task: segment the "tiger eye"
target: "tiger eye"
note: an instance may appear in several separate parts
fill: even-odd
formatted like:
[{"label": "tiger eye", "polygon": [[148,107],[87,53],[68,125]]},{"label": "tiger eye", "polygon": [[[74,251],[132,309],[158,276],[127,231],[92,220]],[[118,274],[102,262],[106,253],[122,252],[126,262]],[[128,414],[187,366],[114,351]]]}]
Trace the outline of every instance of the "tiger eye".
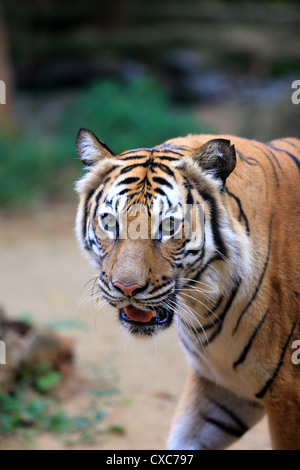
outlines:
[{"label": "tiger eye", "polygon": [[103,214],[105,215],[101,216],[101,220],[102,224],[106,230],[111,230],[115,229],[117,225],[117,221],[113,214]]}]

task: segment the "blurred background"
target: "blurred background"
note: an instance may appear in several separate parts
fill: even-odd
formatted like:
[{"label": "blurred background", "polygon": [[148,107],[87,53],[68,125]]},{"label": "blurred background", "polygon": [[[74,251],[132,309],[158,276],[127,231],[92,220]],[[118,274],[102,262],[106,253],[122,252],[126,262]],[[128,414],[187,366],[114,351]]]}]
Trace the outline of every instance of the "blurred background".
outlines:
[{"label": "blurred background", "polygon": [[20,207],[72,194],[72,180],[82,171],[74,151],[74,142],[77,130],[81,127],[90,128],[116,152],[140,146],[154,146],[166,139],[191,132],[230,133],[266,141],[279,136],[299,135],[299,108],[291,103],[291,82],[300,75],[300,7],[297,1],[271,0],[254,3],[249,1],[151,0],[106,1],[82,0],[2,0],[0,14],[0,73],[7,86],[7,104],[0,107],[0,144],[1,166],[0,205]]},{"label": "blurred background", "polygon": [[[80,432],[80,447],[95,441],[98,448],[164,448],[166,435],[186,370],[185,360],[172,333],[154,345],[120,347],[121,334],[115,316],[108,314],[98,320],[98,330],[94,324],[97,313],[77,315],[80,299],[89,297],[87,293],[79,294],[85,282],[94,274],[80,255],[74,240],[73,227],[76,209],[74,182],[82,173],[82,167],[75,151],[75,138],[79,127],[88,127],[116,153],[137,147],[154,146],[169,138],[190,133],[229,133],[265,141],[284,136],[299,136],[299,106],[291,104],[292,82],[300,78],[300,5],[296,0],[235,1],[193,0],[133,0],[108,2],[103,0],[1,0],[0,5],[0,79],[6,83],[6,104],[0,104],[0,298],[6,315],[31,325],[45,325],[69,334],[76,344],[69,355],[75,351],[80,372],[85,378],[66,392],[72,412],[83,403],[89,403],[89,411],[73,424]],[[23,400],[24,380],[11,403],[11,389],[0,401],[0,436],[7,436],[3,448],[19,448],[28,444],[15,438],[15,431],[32,431],[40,426],[45,431],[69,429],[65,411],[52,415],[41,397]],[[26,376],[25,385],[40,393],[52,392],[64,374],[53,360],[50,368]],[[266,425],[262,424],[240,448],[269,448]],[[33,448],[58,448],[67,444],[34,435]],[[107,422],[102,411],[95,415],[95,399],[109,398]],[[105,379],[107,368],[113,372],[113,385]],[[143,380],[139,380],[141,370],[148,370]],[[8,323],[3,322],[2,333],[8,330]],[[83,381],[90,384],[80,393]],[[98,433],[97,422],[105,424]],[[42,377],[44,389],[37,385]],[[19,404],[27,402],[24,410]],[[87,429],[95,429],[93,436]]]}]

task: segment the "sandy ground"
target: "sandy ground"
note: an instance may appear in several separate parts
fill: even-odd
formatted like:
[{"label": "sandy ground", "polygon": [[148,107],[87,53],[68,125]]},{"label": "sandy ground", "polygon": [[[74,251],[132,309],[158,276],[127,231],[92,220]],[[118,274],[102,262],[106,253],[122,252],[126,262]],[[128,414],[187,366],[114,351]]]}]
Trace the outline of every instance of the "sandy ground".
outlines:
[{"label": "sandy ground", "polygon": [[[173,414],[185,380],[187,364],[174,329],[158,336],[156,340],[140,342],[129,338],[119,325],[114,311],[109,309],[99,312],[91,307],[87,290],[82,290],[86,282],[96,273],[79,252],[73,231],[73,221],[76,209],[74,204],[36,213],[30,216],[0,217],[0,303],[10,316],[30,315],[38,324],[78,324],[83,321],[87,328],[66,328],[63,332],[74,338],[76,350],[76,374],[80,378],[80,384],[62,405],[68,410],[81,410],[88,400],[87,378],[95,367],[99,375],[110,373],[117,377],[118,396],[109,399],[107,415],[104,419],[103,426],[121,426],[124,430],[123,435],[103,434],[92,444],[79,443],[75,449],[108,449],[112,450],[135,449],[164,449]],[[266,419],[264,419],[235,444],[232,449],[271,449]],[[63,441],[55,436],[46,433],[36,437],[30,447],[36,449],[67,449]],[[25,445],[10,439],[1,448],[19,449]]]}]

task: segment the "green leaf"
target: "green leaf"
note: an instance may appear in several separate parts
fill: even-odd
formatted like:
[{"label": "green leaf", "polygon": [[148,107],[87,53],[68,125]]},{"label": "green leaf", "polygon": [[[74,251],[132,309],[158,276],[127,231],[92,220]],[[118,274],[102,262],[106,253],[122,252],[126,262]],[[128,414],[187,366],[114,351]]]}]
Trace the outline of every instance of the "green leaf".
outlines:
[{"label": "green leaf", "polygon": [[123,426],[117,425],[111,425],[107,430],[108,433],[113,434],[124,435],[125,433],[125,428]]},{"label": "green leaf", "polygon": [[61,376],[60,372],[52,371],[42,376],[37,378],[35,382],[36,386],[40,391],[45,392],[51,390],[57,386],[61,380]]}]

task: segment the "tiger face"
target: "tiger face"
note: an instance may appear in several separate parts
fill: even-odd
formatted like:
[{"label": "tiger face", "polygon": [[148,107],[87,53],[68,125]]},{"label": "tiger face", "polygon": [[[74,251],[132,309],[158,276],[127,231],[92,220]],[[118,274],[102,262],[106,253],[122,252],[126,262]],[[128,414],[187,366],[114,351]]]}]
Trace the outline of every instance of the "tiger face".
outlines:
[{"label": "tiger face", "polygon": [[[76,184],[80,199],[76,225],[77,237],[82,247],[99,270],[98,285],[99,293],[107,302],[118,310],[121,323],[133,334],[148,336],[171,325],[175,316],[183,322],[192,322],[192,318],[182,306],[190,295],[189,290],[200,284],[204,293],[210,292],[213,298],[236,274],[233,267],[235,257],[240,257],[238,245],[222,195],[226,179],[234,168],[236,163],[234,147],[226,139],[214,139],[199,147],[178,146],[171,141],[151,149],[137,149],[116,155],[90,131],[81,128],[77,137],[77,152],[89,172]],[[211,267],[211,261],[231,261],[217,270]]]}]

